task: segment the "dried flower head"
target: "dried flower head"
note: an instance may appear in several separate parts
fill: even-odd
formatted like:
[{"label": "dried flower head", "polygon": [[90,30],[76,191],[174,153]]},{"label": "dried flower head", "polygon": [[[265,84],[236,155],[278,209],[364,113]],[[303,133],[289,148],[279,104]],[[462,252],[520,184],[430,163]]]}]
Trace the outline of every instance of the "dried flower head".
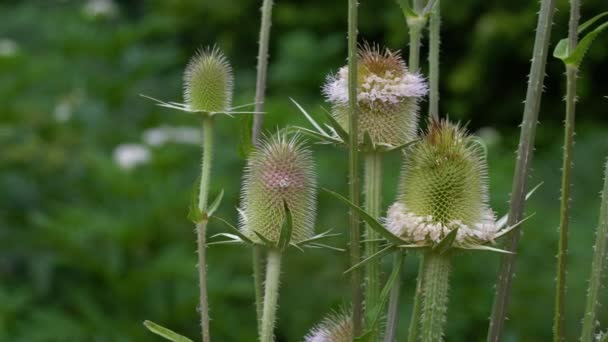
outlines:
[{"label": "dried flower head", "polygon": [[261,242],[256,232],[272,242],[278,242],[281,230],[286,217],[284,202],[288,207],[292,216],[292,232],[291,241],[297,243],[312,237],[314,232],[314,223],[316,211],[316,178],[311,151],[305,147],[299,136],[288,137],[282,133],[278,133],[272,137],[264,139],[259,149],[251,153],[245,172],[241,196],[242,206],[240,213],[240,229],[248,237],[255,242]]},{"label": "dried flower head", "polygon": [[[396,146],[410,141],[415,138],[418,125],[419,100],[427,94],[427,86],[422,77],[409,71],[399,52],[394,52],[388,49],[381,50],[378,46],[370,46],[366,44],[359,48],[357,87],[357,100],[360,110],[359,121],[360,135],[358,141],[362,142],[366,131],[374,144]],[[348,68],[345,66],[340,69],[336,75],[328,77],[327,83],[323,86],[323,92],[327,100],[333,105],[333,114],[344,129],[348,131]]]},{"label": "dried flower head", "polygon": [[444,120],[443,121],[430,121],[428,131],[421,140],[406,151],[398,202],[389,207],[386,225],[391,232],[409,242],[422,245],[437,243],[451,231],[458,228],[455,244],[463,246],[483,244],[494,239],[498,232],[494,213],[488,206],[487,168],[484,152],[478,141],[459,126]]},{"label": "dried flower head", "polygon": [[313,328],[305,338],[305,342],[349,342],[353,341],[353,333],[352,320],[350,314],[344,313],[333,313],[326,317],[323,321]]},{"label": "dried flower head", "polygon": [[216,47],[199,50],[190,61],[186,68],[184,75],[184,100],[186,104],[191,111],[198,111],[210,113],[217,113],[228,112],[231,106],[233,93],[233,74],[232,69],[225,55]]}]

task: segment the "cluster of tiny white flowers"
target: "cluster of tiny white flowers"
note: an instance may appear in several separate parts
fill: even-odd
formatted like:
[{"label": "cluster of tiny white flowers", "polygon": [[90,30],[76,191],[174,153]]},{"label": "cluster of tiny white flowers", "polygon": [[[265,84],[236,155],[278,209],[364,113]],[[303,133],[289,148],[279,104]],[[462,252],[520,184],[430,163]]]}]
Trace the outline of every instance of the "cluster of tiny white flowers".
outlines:
[{"label": "cluster of tiny white flowers", "polygon": [[151,146],[161,146],[170,143],[176,143],[198,145],[202,138],[200,130],[194,127],[186,126],[173,126],[163,125],[158,127],[150,128],[144,131],[142,135],[142,140],[147,144]]},{"label": "cluster of tiny white flowers", "polygon": [[128,143],[126,144],[121,144],[116,147],[113,152],[113,158],[115,162],[121,169],[128,170],[134,169],[137,166],[145,164],[149,162],[151,158],[151,152],[146,146],[139,144]]},{"label": "cluster of tiny white flowers", "polygon": [[[416,74],[405,72],[400,77],[391,71],[386,71],[384,75],[371,74],[366,77],[358,90],[357,98],[358,102],[371,104],[376,103],[395,104],[408,97],[421,97],[427,94],[428,88],[422,77]],[[348,68],[344,67],[339,70],[337,75],[328,77],[328,81],[323,88],[323,92],[328,100],[333,103],[344,104],[348,103]]]},{"label": "cluster of tiny white flowers", "polygon": [[429,241],[438,242],[452,230],[457,229],[456,240],[459,243],[464,243],[468,241],[486,242],[493,241],[498,231],[494,214],[490,209],[486,210],[481,221],[472,226],[466,225],[459,220],[455,220],[447,224],[443,224],[435,221],[432,216],[420,216],[410,212],[406,206],[401,203],[395,203],[389,208],[385,222],[386,228],[397,236],[407,241],[418,243]]}]

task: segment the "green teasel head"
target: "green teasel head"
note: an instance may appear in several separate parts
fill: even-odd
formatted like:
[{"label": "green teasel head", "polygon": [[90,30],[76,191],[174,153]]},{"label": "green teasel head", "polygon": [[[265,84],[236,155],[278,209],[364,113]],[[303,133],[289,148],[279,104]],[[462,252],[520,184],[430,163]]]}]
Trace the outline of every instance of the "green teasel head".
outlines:
[{"label": "green teasel head", "polygon": [[[359,49],[357,71],[357,101],[359,108],[359,143],[363,143],[365,134],[368,134],[373,145],[399,146],[415,139],[418,127],[419,103],[428,90],[427,84],[421,76],[409,71],[400,53],[367,44],[363,44]],[[332,113],[344,130],[348,131],[349,108],[348,103],[348,66],[340,69],[337,74],[329,77],[323,88],[323,92],[326,98],[332,105]]]},{"label": "green teasel head", "polygon": [[420,141],[406,149],[397,204],[393,204],[388,211],[387,226],[394,234],[414,243],[437,243],[451,231],[458,228],[456,244],[476,244],[492,241],[497,232],[495,217],[488,204],[487,166],[484,149],[479,140],[470,135],[461,127],[446,120],[430,120],[426,134],[422,136]]},{"label": "green teasel head", "polygon": [[305,147],[302,139],[297,135],[290,137],[283,133],[278,133],[269,138],[264,138],[259,148],[252,152],[249,157],[245,172],[241,195],[240,226],[241,232],[257,244],[262,242],[257,234],[274,243],[278,242],[287,216],[285,206],[289,209],[292,219],[291,242],[298,243],[312,237],[314,233],[314,224],[316,212],[316,175],[311,151]]},{"label": "green teasel head", "polygon": [[224,54],[217,47],[200,49],[192,58],[188,64],[184,73],[184,100],[189,109],[193,111],[212,113],[218,113],[229,112],[232,104],[234,78],[232,68]]},{"label": "green teasel head", "polygon": [[303,342],[352,342],[354,338],[352,320],[350,314],[341,312],[332,313],[325,318],[308,333]]}]

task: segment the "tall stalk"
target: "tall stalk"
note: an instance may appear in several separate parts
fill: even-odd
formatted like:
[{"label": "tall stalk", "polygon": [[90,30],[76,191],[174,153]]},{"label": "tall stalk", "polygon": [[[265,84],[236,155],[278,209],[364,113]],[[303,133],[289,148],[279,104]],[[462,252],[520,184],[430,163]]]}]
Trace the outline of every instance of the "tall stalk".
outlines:
[{"label": "tall stalk", "polygon": [[[565,300],[566,292],[566,273],[568,249],[568,235],[570,215],[570,198],[571,184],[572,158],[575,129],[575,111],[577,66],[572,64],[566,64],[567,89],[566,98],[566,112],[564,138],[563,158],[561,188],[560,213],[559,242],[557,258],[557,274],[553,328],[553,342],[560,342],[564,341]],[[568,50],[573,52],[576,47],[578,42],[577,36],[580,14],[580,4],[579,0],[570,0],[570,13],[568,43]]]},{"label": "tall stalk", "polygon": [[[365,153],[365,173],[364,177],[365,195],[365,209],[371,216],[378,219],[381,214],[382,173],[382,156],[380,152],[374,151]],[[366,317],[371,317],[380,301],[380,261],[367,263],[366,269],[367,273],[366,275],[367,281],[365,295],[365,309]],[[380,239],[380,235],[371,227],[367,226],[366,235],[365,252],[367,256],[373,255],[379,251],[379,241],[373,241]],[[370,341],[377,341],[378,331],[376,328],[371,335]]]},{"label": "tall stalk", "polygon": [[201,318],[202,340],[205,342],[210,342],[209,315],[206,276],[206,230],[208,219],[206,213],[207,209],[213,149],[213,118],[209,115],[204,115],[202,127],[203,133],[201,176],[201,180],[199,189],[198,206],[199,211],[205,214],[202,219],[197,225],[198,274],[199,274],[199,307]]},{"label": "tall stalk", "polygon": [[443,333],[448,305],[449,276],[450,270],[450,260],[449,255],[444,255],[430,251],[425,257],[425,263],[423,271],[424,283],[423,298],[424,296],[421,323],[420,341],[425,342],[439,342],[443,341]]},{"label": "tall stalk", "polygon": [[594,247],[594,254],[592,263],[591,274],[587,296],[585,314],[583,318],[583,328],[580,342],[589,342],[594,341],[594,331],[596,327],[596,322],[597,310],[600,304],[599,301],[600,297],[599,292],[602,286],[602,280],[606,266],[606,259],[608,255],[608,166],[608,160],[605,167],[604,184],[602,194],[599,224],[596,236],[596,241]]},{"label": "tall stalk", "polygon": [[[252,129],[252,144],[257,147],[260,138],[263,121],[263,114],[265,98],[268,58],[269,43],[273,0],[264,0],[261,9],[261,22],[257,63],[256,91],[255,98],[255,111]],[[253,272],[255,296],[256,311],[258,323],[258,329],[261,329],[260,323],[262,316],[263,305],[262,301],[263,287],[262,274],[264,269],[263,264],[264,253],[262,248],[255,244],[252,248],[252,254]]]},{"label": "tall stalk", "polygon": [[429,117],[435,119],[439,119],[439,65],[440,43],[440,24],[441,20],[440,11],[440,0],[437,0],[431,12],[429,27],[429,55],[428,59],[429,65]]},{"label": "tall stalk", "polygon": [[261,328],[260,342],[273,342],[274,338],[274,327],[276,319],[276,315],[279,293],[281,255],[281,251],[277,249],[270,249],[267,253],[266,275],[262,322],[261,323]]},{"label": "tall stalk", "polygon": [[[357,92],[357,10],[358,0],[348,0],[348,79],[349,109],[350,113],[349,118],[349,199],[354,205],[359,206],[359,178],[358,174],[359,170],[358,153],[358,115]],[[351,272],[352,314],[354,336],[358,336],[361,331],[363,302],[361,275],[360,270],[356,269]],[[360,251],[360,223],[358,215],[354,209],[350,209],[350,262],[351,266],[356,265],[359,261],[361,256]]]},{"label": "tall stalk", "polygon": [[[552,20],[555,9],[555,0],[541,0],[541,5],[536,32],[533,55],[529,77],[522,124],[510,202],[510,206],[507,225],[512,226],[522,219],[524,211],[524,205],[528,176],[534,148],[534,142],[540,106],[551,31]],[[499,342],[502,336],[511,289],[514,272],[516,254],[503,254],[496,287],[496,292],[489,326],[487,342]],[[508,237],[504,248],[515,253],[521,236],[520,228],[515,228]]]},{"label": "tall stalk", "polygon": [[[400,258],[404,258],[405,254],[402,256],[398,254],[395,254],[393,262],[393,267],[399,267],[399,272],[397,276],[397,280],[391,289],[389,300],[386,326],[384,338],[383,342],[394,342],[395,340],[398,323],[398,308],[400,293],[400,289],[401,285],[400,282],[401,274],[403,266],[399,262]],[[400,253],[406,253],[404,252],[397,252]]]}]

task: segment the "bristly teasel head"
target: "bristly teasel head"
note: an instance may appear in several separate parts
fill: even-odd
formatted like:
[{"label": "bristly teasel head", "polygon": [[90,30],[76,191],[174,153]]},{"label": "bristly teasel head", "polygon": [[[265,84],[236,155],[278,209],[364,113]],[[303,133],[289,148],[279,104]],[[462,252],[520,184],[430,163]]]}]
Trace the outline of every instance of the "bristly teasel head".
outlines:
[{"label": "bristly teasel head", "polygon": [[[366,131],[375,145],[399,146],[415,139],[418,126],[419,101],[427,92],[427,86],[422,77],[409,71],[399,52],[394,52],[388,49],[382,50],[377,46],[370,47],[366,44],[359,48],[359,55],[357,73],[357,100],[359,107],[359,142],[363,142]],[[348,132],[348,68],[345,66],[340,69],[337,75],[328,77],[327,83],[323,86],[323,92],[326,98],[333,106],[333,114],[344,129]]]},{"label": "bristly teasel head", "polygon": [[240,222],[240,229],[245,235],[255,242],[261,242],[259,238],[254,231],[273,242],[278,242],[286,216],[284,202],[292,214],[292,232],[291,241],[297,243],[312,237],[314,233],[314,223],[316,212],[316,178],[311,151],[305,147],[299,136],[288,137],[282,133],[278,133],[270,138],[266,138],[258,149],[251,153],[246,167],[241,197],[242,204]]},{"label": "bristly teasel head", "polygon": [[349,342],[353,341],[353,329],[351,315],[346,313],[332,313],[321,322],[313,328],[305,338],[303,342]]},{"label": "bristly teasel head", "polygon": [[217,113],[228,112],[232,104],[233,88],[233,74],[232,69],[225,55],[216,47],[212,48],[206,48],[199,51],[192,58],[186,68],[184,75],[184,101],[190,110],[212,113]]},{"label": "bristly teasel head", "polygon": [[452,230],[458,229],[455,245],[477,245],[493,240],[497,233],[494,214],[488,204],[487,168],[483,147],[462,128],[445,120],[433,121],[429,123],[428,130],[419,142],[408,148],[405,154],[405,160],[401,177],[398,201],[389,208],[386,223],[389,230],[406,241],[417,244],[437,243]]}]

